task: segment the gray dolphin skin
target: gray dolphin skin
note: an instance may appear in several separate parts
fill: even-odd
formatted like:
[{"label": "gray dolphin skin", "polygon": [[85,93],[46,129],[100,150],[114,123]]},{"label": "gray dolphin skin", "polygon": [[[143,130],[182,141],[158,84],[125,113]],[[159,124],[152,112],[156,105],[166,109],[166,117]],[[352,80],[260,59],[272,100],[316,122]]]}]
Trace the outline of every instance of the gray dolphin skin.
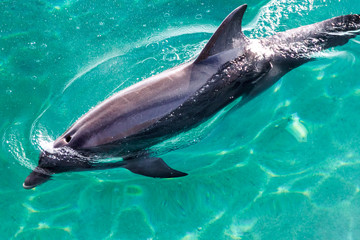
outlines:
[{"label": "gray dolphin skin", "polygon": [[[271,86],[289,71],[313,59],[313,54],[322,50],[344,44],[359,34],[360,24],[360,15],[349,15],[341,16],[310,25],[278,33],[267,38],[257,39],[249,39],[242,33],[241,24],[247,5],[242,5],[229,14],[216,31],[196,59],[139,82],[117,93],[92,109],[75,122],[66,132],[54,141],[52,151],[42,151],[38,165],[25,180],[23,187],[29,189],[48,181],[53,174],[64,172],[104,169],[119,167],[125,168],[135,173],[150,177],[165,178],[181,177],[188,174],[170,168],[161,158],[153,156],[149,148],[175,135],[188,130],[202,123],[234,100],[241,97],[240,106]],[[118,161],[100,161],[108,158],[118,158]]]}]

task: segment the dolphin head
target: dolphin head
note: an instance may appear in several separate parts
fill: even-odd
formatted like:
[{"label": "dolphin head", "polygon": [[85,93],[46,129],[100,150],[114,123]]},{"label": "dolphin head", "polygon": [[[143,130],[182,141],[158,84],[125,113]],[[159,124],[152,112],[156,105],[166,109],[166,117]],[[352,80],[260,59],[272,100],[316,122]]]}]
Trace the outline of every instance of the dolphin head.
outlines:
[{"label": "dolphin head", "polygon": [[52,168],[50,162],[56,162],[51,160],[53,158],[52,154],[47,152],[48,151],[43,151],[41,152],[39,160],[38,165],[28,176],[25,180],[22,186],[26,189],[30,189],[35,187],[49,180],[50,180],[51,176],[55,172],[51,171]]},{"label": "dolphin head", "polygon": [[76,171],[80,169],[85,169],[91,166],[85,157],[81,155],[73,150],[66,148],[58,148],[54,152],[42,151],[40,155],[38,165],[29,175],[24,181],[23,186],[26,189],[30,189],[35,187],[51,179],[51,176],[56,173],[66,172],[71,171]]}]

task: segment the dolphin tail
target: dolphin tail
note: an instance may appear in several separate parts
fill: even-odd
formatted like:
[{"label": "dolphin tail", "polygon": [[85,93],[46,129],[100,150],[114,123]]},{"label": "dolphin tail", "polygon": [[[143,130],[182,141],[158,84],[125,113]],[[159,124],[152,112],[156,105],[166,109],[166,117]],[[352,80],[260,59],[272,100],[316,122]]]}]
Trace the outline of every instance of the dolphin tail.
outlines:
[{"label": "dolphin tail", "polygon": [[311,53],[318,52],[329,48],[346,44],[350,39],[355,37],[360,34],[360,15],[356,14],[346,15],[332,18],[324,21],[278,33],[268,38],[275,47],[278,52],[286,53],[286,55],[295,58],[311,58]]}]

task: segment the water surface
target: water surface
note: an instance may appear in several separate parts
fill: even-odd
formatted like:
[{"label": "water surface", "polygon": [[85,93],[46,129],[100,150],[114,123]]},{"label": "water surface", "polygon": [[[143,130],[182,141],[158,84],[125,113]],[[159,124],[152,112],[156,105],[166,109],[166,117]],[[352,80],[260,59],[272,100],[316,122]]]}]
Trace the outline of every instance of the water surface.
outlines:
[{"label": "water surface", "polygon": [[[134,83],[193,58],[197,55],[220,23],[232,10],[245,2],[239,1],[141,1],[44,1],[4,1],[0,1],[0,115],[1,119],[0,184],[0,239],[255,239],[360,239],[360,153],[359,149],[360,115],[360,37],[343,46],[321,53],[316,60],[292,71],[266,92],[241,108],[227,109],[206,123],[165,143],[178,149],[162,155],[163,159],[176,169],[189,173],[187,177],[176,179],[153,179],[133,174],[123,169],[117,169],[89,172],[59,174],[51,181],[29,192],[22,188],[22,182],[37,162],[40,149],[46,148],[77,119],[95,105],[116,92]],[[345,14],[360,13],[360,3],[355,0],[336,1],[292,0],[248,0],[248,8],[243,22],[246,35],[252,38],[265,37],[278,32]]]}]

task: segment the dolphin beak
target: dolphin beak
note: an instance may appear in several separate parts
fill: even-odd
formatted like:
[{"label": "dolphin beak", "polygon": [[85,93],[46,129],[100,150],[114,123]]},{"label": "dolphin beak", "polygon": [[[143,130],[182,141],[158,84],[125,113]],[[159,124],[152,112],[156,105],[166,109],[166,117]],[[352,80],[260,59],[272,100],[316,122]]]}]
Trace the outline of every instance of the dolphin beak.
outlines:
[{"label": "dolphin beak", "polygon": [[31,189],[51,179],[51,173],[42,168],[38,167],[36,167],[29,175],[25,180],[23,184],[23,187],[26,189]]}]

